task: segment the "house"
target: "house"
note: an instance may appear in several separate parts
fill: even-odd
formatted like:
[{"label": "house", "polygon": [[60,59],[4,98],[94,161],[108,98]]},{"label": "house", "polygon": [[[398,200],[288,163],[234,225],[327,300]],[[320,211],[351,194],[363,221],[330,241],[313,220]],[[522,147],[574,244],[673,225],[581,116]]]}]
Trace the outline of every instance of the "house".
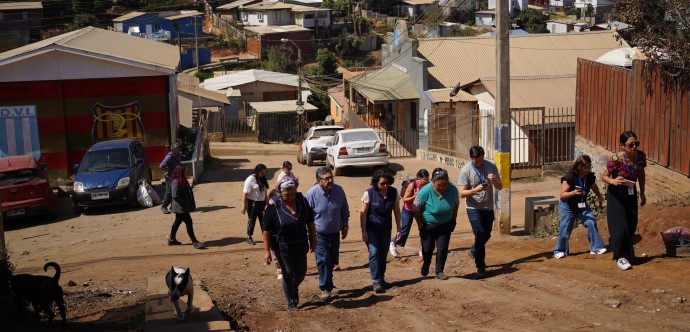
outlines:
[{"label": "house", "polygon": [[263,0],[237,0],[230,3],[217,7],[215,10],[222,18],[231,21],[242,22],[240,11],[244,6],[249,5],[255,4],[260,2]]},{"label": "house", "polygon": [[[299,84],[297,75],[252,69],[219,76],[206,80],[199,85],[204,89],[222,92],[229,96],[233,94],[241,96],[240,101],[245,103],[254,102],[291,100],[297,100],[297,91]],[[302,88],[305,92],[309,89],[308,84],[303,84]]]},{"label": "house", "polygon": [[3,145],[1,155],[33,154],[36,159],[49,164],[48,174],[52,185],[57,187],[57,178],[65,179],[74,173],[72,165],[79,163],[85,152],[93,143],[104,140],[123,138],[138,138],[144,143],[154,179],[163,177],[158,164],[168,152],[167,146],[176,140],[179,122],[177,102],[176,77],[179,55],[177,47],[141,38],[133,38],[117,32],[88,27],[0,53],[0,108],[7,111],[0,112],[0,135],[13,145]]},{"label": "house", "polygon": [[480,27],[494,27],[495,25],[495,17],[496,15],[495,10],[481,10],[475,12],[475,24]]},{"label": "house", "polygon": [[528,0],[488,0],[488,9],[491,10],[495,10],[496,8],[496,2],[499,1],[504,1],[510,4],[510,16],[512,17],[517,15],[520,11],[525,9],[528,8]]},{"label": "house", "polygon": [[[300,53],[302,56],[315,58],[316,54],[314,36],[312,31],[306,28],[296,25],[285,25],[283,26],[248,26],[244,28],[247,33],[247,52],[261,58],[267,48],[273,46],[283,46],[291,49],[296,58]],[[293,41],[295,45],[290,42],[282,42],[287,39]]]},{"label": "house", "polygon": [[344,85],[338,85],[328,90],[328,93],[330,101],[330,115],[333,120],[335,124],[342,124],[344,115],[347,108],[347,103],[348,99],[344,95]]},{"label": "house", "polygon": [[573,7],[575,2],[575,0],[549,0],[548,4],[552,7]]},{"label": "house", "polygon": [[574,6],[580,10],[582,17],[588,16],[587,9],[591,4],[593,12],[595,18],[595,22],[600,22],[604,21],[606,14],[610,13],[612,9],[612,0],[575,0]]},{"label": "house", "polygon": [[41,31],[43,16],[43,7],[41,2],[9,2],[5,3],[0,3],[0,52],[23,46],[41,39],[40,35]]},{"label": "house", "polygon": [[[211,55],[210,48],[204,46],[205,37],[203,29],[204,14],[197,11],[191,11],[177,11],[148,13],[135,11],[113,19],[113,30],[134,36],[166,43],[174,43],[178,45],[181,58],[181,70],[199,65],[211,63]],[[197,50],[196,46],[201,42],[201,46]]]},{"label": "house", "polygon": [[[456,141],[445,145],[456,147],[455,150],[437,149],[432,137],[426,136],[433,133],[432,129],[442,126],[438,121],[446,121],[447,116],[442,114],[450,107],[443,107],[425,92],[434,89],[459,89],[471,94],[477,99],[474,116],[493,117],[493,95],[486,86],[487,92],[480,93],[477,86],[486,84],[496,77],[495,52],[495,37],[435,38],[415,40],[398,37],[397,44],[393,43],[395,38],[393,33],[388,33],[388,43],[382,47],[383,67],[397,67],[407,71],[419,96],[418,117],[420,132],[420,149],[438,151],[458,157],[468,157],[466,150],[458,150],[457,147],[464,146],[466,142]],[[511,86],[517,79],[533,82],[538,79],[542,82],[550,78],[550,83],[562,91],[568,91],[573,85],[563,78],[576,75],[577,59],[581,58],[594,60],[609,51],[620,47],[620,42],[615,38],[615,31],[559,34],[535,34],[512,36],[510,44],[511,59]],[[544,109],[552,106],[536,98],[528,107]],[[489,142],[481,142],[486,146],[493,146],[493,135],[487,135]],[[533,91],[534,96],[543,94],[535,83]],[[474,121],[455,117],[453,121]],[[561,101],[564,108],[571,105]],[[479,136],[471,143],[479,143]],[[454,105],[453,109],[457,110],[459,105]],[[569,95],[574,95],[576,91],[571,91]],[[487,112],[480,114],[479,110]],[[474,127],[480,126],[475,122]],[[455,56],[462,53],[462,57]]]},{"label": "house", "polygon": [[331,22],[330,15],[331,10],[326,8],[319,8],[297,5],[277,1],[273,2],[263,2],[250,5],[244,5],[240,8],[241,22],[247,26],[269,26],[296,25],[306,28],[314,28],[330,26]]},{"label": "house", "polygon": [[224,116],[237,115],[239,108],[239,99],[227,95],[223,92],[209,90],[199,87],[199,78],[186,74],[179,74],[177,78],[177,83],[178,99],[180,106],[180,118],[181,124],[192,128],[193,110],[199,110],[204,109],[210,111],[220,111]]},{"label": "house", "polygon": [[247,123],[253,123],[254,128],[258,131],[258,139],[260,143],[273,142],[282,142],[289,143],[294,142],[296,137],[301,137],[302,133],[308,128],[309,119],[314,119],[319,108],[305,101],[303,107],[305,112],[303,116],[297,116],[296,107],[297,100],[284,100],[282,101],[256,102],[252,102],[248,104]]},{"label": "house", "polygon": [[562,33],[577,32],[581,32],[585,30],[588,24],[580,23],[573,19],[562,19],[560,20],[548,20],[546,26],[547,30],[551,33]]},{"label": "house", "polygon": [[401,6],[401,16],[409,19],[415,21],[419,17],[425,13],[431,13],[436,8],[438,8],[438,0],[403,0]]}]

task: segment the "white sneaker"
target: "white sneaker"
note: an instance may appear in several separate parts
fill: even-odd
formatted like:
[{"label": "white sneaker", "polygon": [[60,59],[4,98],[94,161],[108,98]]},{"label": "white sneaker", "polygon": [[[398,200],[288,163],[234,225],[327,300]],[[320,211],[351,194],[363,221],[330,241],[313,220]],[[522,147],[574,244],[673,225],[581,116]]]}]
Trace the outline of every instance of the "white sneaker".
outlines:
[{"label": "white sneaker", "polygon": [[389,249],[392,256],[397,258],[399,255],[397,251],[397,250],[396,246],[394,242],[390,242]]},{"label": "white sneaker", "polygon": [[559,259],[563,258],[565,257],[565,253],[563,252],[558,252],[554,254],[554,258]]},{"label": "white sneaker", "polygon": [[631,266],[631,265],[627,259],[623,258],[619,258],[617,262],[617,265],[620,270],[626,270],[632,267]]},{"label": "white sneaker", "polygon": [[590,251],[590,254],[594,255],[595,254],[599,255],[603,254],[607,252],[607,249],[605,248],[600,249],[595,251]]},{"label": "white sneaker", "polygon": [[282,280],[283,278],[283,277],[282,273],[278,273],[277,276],[277,278],[278,280]]}]

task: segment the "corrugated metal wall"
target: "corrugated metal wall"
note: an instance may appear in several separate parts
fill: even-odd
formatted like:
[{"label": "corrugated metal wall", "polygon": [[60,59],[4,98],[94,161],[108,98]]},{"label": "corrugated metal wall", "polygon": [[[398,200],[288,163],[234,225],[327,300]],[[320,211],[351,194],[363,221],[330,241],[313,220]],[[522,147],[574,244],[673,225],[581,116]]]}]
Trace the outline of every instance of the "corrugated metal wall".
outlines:
[{"label": "corrugated metal wall", "polygon": [[677,68],[655,65],[638,60],[634,61],[632,70],[579,59],[578,64],[578,72],[576,108],[576,134],[611,151],[620,151],[619,134],[626,130],[631,130],[635,132],[642,143],[641,149],[647,153],[647,157],[654,162],[685,175],[690,175],[690,71],[682,71]]}]

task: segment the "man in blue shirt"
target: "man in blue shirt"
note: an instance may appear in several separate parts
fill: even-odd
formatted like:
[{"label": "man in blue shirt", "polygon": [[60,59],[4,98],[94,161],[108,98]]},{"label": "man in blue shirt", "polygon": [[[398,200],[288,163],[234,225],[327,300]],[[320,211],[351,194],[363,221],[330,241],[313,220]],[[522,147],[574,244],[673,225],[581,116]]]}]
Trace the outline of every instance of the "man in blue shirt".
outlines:
[{"label": "man in blue shirt", "polygon": [[170,185],[172,172],[177,166],[181,164],[181,148],[179,143],[174,143],[171,148],[171,151],[166,155],[164,159],[159,166],[164,173],[165,181],[165,194],[161,204],[161,212],[165,214],[169,214],[168,206],[172,200],[172,195]]},{"label": "man in blue shirt", "polygon": [[315,254],[319,279],[319,287],[322,292],[320,296],[321,300],[326,301],[330,299],[333,286],[333,267],[338,261],[340,240],[346,238],[348,233],[349,219],[350,214],[346,196],[342,187],[334,183],[332,171],[326,167],[319,167],[316,172],[317,184],[309,189],[305,197],[308,203],[313,210],[317,237],[317,243]]}]

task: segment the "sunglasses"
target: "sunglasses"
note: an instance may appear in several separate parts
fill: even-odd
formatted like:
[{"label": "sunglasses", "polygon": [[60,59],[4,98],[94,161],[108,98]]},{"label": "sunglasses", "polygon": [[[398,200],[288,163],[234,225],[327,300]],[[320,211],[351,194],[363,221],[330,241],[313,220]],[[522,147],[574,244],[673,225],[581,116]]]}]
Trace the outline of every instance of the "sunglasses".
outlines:
[{"label": "sunglasses", "polygon": [[638,141],[636,142],[632,142],[627,144],[626,146],[629,148],[638,147],[640,146],[640,142]]}]

